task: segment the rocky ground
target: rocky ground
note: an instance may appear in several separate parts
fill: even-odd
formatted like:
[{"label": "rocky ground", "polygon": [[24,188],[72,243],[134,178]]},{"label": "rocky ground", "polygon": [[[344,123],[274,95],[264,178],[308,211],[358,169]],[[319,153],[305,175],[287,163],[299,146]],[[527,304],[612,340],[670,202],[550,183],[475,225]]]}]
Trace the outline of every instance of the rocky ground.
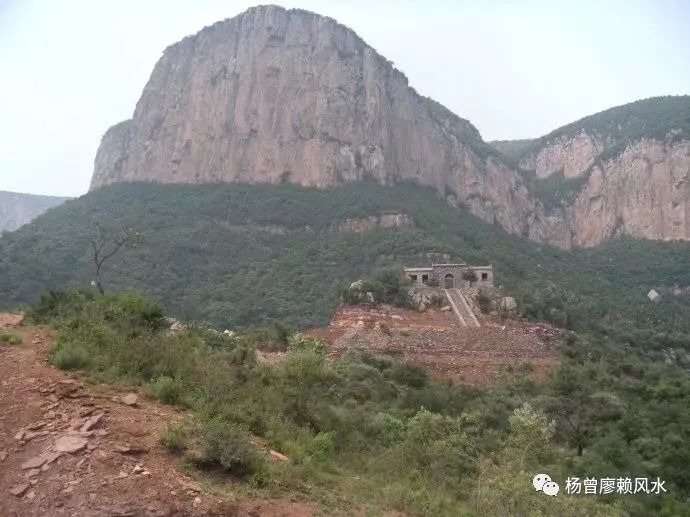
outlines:
[{"label": "rocky ground", "polygon": [[362,306],[342,306],[335,314],[329,327],[325,329],[315,329],[309,334],[329,340],[333,348],[332,355],[337,356],[352,350],[367,351],[377,355],[385,355],[403,362],[424,365],[433,377],[455,379],[482,386],[494,384],[514,372],[520,363],[529,362],[532,366],[531,376],[536,379],[544,378],[557,361],[556,347],[559,331],[547,325],[530,323],[522,320],[478,315],[482,328],[461,328],[452,312],[433,309],[422,312],[391,307],[369,308]]},{"label": "rocky ground", "polygon": [[[92,386],[49,365],[46,360],[52,337],[50,330],[34,327],[12,329],[24,339],[21,345],[0,344],[0,516],[174,516],[183,515],[300,516],[313,515],[315,504],[281,500],[238,502],[232,501],[232,492],[215,489],[211,495],[194,479],[182,473],[179,458],[165,450],[158,442],[159,432],[181,415],[176,409],[146,400],[141,394],[118,391],[115,387],[100,385]],[[22,317],[0,314],[0,329],[18,326]]]}]

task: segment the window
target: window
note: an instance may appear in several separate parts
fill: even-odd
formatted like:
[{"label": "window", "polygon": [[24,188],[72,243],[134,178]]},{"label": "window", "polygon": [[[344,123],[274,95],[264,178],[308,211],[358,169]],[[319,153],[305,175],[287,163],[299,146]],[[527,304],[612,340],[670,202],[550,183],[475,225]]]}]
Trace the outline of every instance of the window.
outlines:
[{"label": "window", "polygon": [[417,281],[418,277],[417,275],[410,275],[410,279],[414,281]]},{"label": "window", "polygon": [[422,277],[422,281],[424,284],[428,284],[429,276],[428,274],[423,274]]},{"label": "window", "polygon": [[481,279],[484,281],[488,280],[488,273],[482,273],[481,275]]}]

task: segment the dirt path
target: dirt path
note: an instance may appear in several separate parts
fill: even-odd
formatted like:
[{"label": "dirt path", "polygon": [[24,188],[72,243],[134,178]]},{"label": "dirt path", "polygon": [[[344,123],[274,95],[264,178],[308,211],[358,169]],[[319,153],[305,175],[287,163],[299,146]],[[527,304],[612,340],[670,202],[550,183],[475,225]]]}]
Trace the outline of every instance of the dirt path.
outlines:
[{"label": "dirt path", "polygon": [[[205,493],[198,483],[180,471],[178,457],[166,451],[158,442],[159,432],[181,415],[175,409],[148,401],[140,395],[134,405],[123,404],[122,394],[107,386],[89,387],[78,379],[50,366],[45,359],[52,340],[51,331],[41,328],[29,327],[12,330],[24,339],[21,345],[0,344],[0,516],[157,516],[198,515],[279,516],[294,517],[313,514],[315,504],[279,500],[236,503],[227,498]],[[0,329],[18,325],[18,318],[0,314]]]}]

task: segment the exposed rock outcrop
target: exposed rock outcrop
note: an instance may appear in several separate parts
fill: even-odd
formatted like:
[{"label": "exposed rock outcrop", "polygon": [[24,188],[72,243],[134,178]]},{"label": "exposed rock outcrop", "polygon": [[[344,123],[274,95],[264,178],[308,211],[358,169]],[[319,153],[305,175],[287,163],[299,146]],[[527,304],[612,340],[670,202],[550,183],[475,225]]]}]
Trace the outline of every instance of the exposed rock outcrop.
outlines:
[{"label": "exposed rock outcrop", "polygon": [[575,244],[582,246],[594,245],[616,232],[643,238],[666,240],[690,240],[690,141],[666,142],[655,140],[640,140],[627,148],[623,153],[592,168],[585,187],[569,210],[568,216]]},{"label": "exposed rock outcrop", "polygon": [[214,24],[166,49],[143,92],[132,119],[116,125],[105,134],[96,158],[92,189],[117,181],[198,182],[292,182],[307,186],[327,187],[368,178],[386,184],[407,180],[431,186],[485,220],[498,223],[511,232],[527,234],[526,221],[539,211],[515,170],[509,166],[481,138],[475,127],[431,100],[420,96],[408,84],[407,78],[353,32],[330,19],[307,12],[270,6],[253,8],[237,17]]},{"label": "exposed rock outcrop", "polygon": [[13,231],[26,224],[49,209],[62,203],[68,199],[68,198],[15,193],[0,191],[0,232],[5,231]]},{"label": "exposed rock outcrop", "polygon": [[[349,29],[328,18],[304,11],[264,5],[209,27],[167,48],[155,67],[131,118],[106,131],[96,157],[92,189],[116,182],[141,181],[181,183],[252,182],[277,184],[287,182],[322,188],[367,179],[386,185],[408,180],[433,187],[450,202],[463,207],[487,222],[497,223],[511,233],[565,247],[594,245],[616,232],[652,239],[690,239],[687,210],[687,127],[678,128],[673,124],[686,124],[690,103],[683,97],[654,99],[614,108],[569,125],[535,141],[503,142],[503,149],[510,150],[510,159],[484,142],[474,126],[410,87],[405,76]],[[538,189],[529,191],[531,181],[519,173],[517,166],[534,172],[537,182],[562,172],[565,181],[580,181],[564,202],[547,204]]]},{"label": "exposed rock outcrop", "polygon": [[568,179],[578,177],[590,169],[599,155],[605,147],[604,143],[598,138],[590,135],[583,130],[571,137],[560,137],[557,141],[539,149],[535,153],[521,159],[520,164],[521,168],[535,171],[536,177],[541,179],[546,178],[558,171],[563,171],[564,177]]},{"label": "exposed rock outcrop", "polygon": [[347,219],[338,223],[336,229],[338,232],[351,233],[365,233],[373,230],[376,228],[389,229],[410,227],[413,223],[411,218],[406,213],[399,213],[397,214],[383,214],[376,216],[370,216],[366,218],[361,218]]},{"label": "exposed rock outcrop", "polygon": [[[530,226],[530,237],[564,246],[593,246],[614,234],[661,240],[690,240],[690,218],[688,205],[690,201],[690,96],[652,98],[609,109],[558,129],[534,141],[504,141],[493,144],[524,170],[533,172],[535,178],[531,190],[550,207],[545,214],[541,214],[539,224]],[[571,190],[571,195],[562,197],[556,202],[547,203],[542,195],[552,193],[550,189]]]}]

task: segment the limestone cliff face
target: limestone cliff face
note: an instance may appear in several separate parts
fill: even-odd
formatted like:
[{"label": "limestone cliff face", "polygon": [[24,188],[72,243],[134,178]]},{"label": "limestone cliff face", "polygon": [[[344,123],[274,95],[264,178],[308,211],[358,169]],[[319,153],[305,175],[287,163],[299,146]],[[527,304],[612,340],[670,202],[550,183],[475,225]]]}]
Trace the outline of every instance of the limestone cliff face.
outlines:
[{"label": "limestone cliff face", "polygon": [[592,246],[615,234],[660,240],[690,240],[689,206],[690,196],[690,96],[669,96],[647,99],[616,107],[574,122],[536,140],[505,141],[494,144],[522,168],[534,174],[529,188],[548,209],[541,213],[538,223],[530,226],[530,237],[565,247],[578,246]]},{"label": "limestone cliff face", "polygon": [[370,177],[383,184],[409,180],[430,186],[489,222],[497,222],[509,231],[526,235],[533,230],[527,222],[539,218],[540,207],[532,200],[519,175],[483,142],[476,128],[429,99],[419,96],[408,84],[406,77],[350,30],[332,20],[310,13],[271,6],[253,8],[238,17],[212,25],[168,48],[156,66],[131,119],[110,129],[104,136],[96,158],[92,189],[119,181],[198,182],[294,182],[305,186],[328,187]]},{"label": "limestone cliff face", "polygon": [[31,195],[0,191],[0,233],[4,231],[13,231],[28,223],[49,209],[62,203],[68,199],[59,197]]},{"label": "limestone cliff face", "polygon": [[561,137],[520,160],[519,164],[521,168],[535,171],[537,178],[543,179],[559,171],[563,171],[564,177],[569,179],[578,177],[591,168],[598,156],[606,147],[602,138],[593,136],[582,130],[573,136]]},{"label": "limestone cliff face", "polygon": [[[442,195],[486,221],[500,224],[506,231],[563,247],[594,245],[616,232],[652,239],[688,239],[688,160],[687,121],[690,116],[690,98],[657,98],[629,104],[577,121],[535,141],[516,142],[519,153],[509,159],[486,144],[473,125],[410,88],[407,78],[352,31],[330,19],[303,11],[264,6],[215,24],[169,47],[156,65],[131,118],[106,132],[96,156],[92,185],[94,189],[114,182],[139,181],[186,183],[231,182],[295,183],[322,188],[370,178],[384,185],[408,180],[433,187]],[[545,189],[528,189],[562,171],[565,181],[579,190],[569,193],[566,201],[543,198]],[[536,180],[525,180],[511,161],[535,173]]]},{"label": "limestone cliff face", "polygon": [[619,155],[594,166],[582,191],[568,211],[568,216],[574,245],[593,246],[616,232],[643,238],[665,240],[690,240],[690,141],[667,142],[643,139],[630,145]]}]

